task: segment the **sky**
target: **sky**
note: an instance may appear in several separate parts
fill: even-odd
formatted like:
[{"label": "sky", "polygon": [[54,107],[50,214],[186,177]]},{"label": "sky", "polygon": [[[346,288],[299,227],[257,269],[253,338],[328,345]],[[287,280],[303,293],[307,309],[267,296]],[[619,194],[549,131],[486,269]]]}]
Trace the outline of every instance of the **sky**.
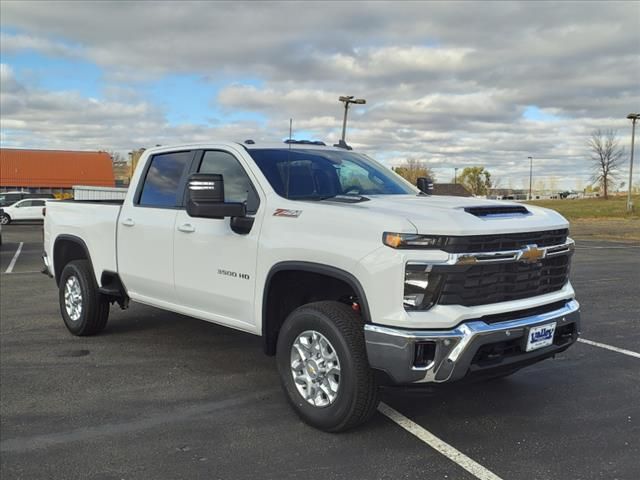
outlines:
[{"label": "sky", "polygon": [[127,151],[141,147],[220,140],[280,141],[288,136],[289,118],[293,119],[293,138],[336,142],[340,136],[343,111],[339,95],[363,96],[368,104],[350,109],[347,143],[393,167],[415,158],[433,169],[439,182],[450,182],[455,168],[484,165],[501,188],[528,188],[529,156],[534,157],[534,184],[540,188],[583,189],[590,181],[592,164],[586,142],[595,129],[615,129],[627,155],[615,185],[627,180],[632,128],[626,114],[640,111],[640,2],[319,2],[32,2],[0,1],[0,142],[3,147]]}]

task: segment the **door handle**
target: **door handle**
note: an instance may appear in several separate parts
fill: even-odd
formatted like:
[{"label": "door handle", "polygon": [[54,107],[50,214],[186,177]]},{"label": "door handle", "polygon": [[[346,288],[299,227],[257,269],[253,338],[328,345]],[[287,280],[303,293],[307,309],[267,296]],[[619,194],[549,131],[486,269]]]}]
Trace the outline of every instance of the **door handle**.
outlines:
[{"label": "door handle", "polygon": [[130,218],[126,218],[120,223],[125,226],[134,226],[135,224],[134,220]]},{"label": "door handle", "polygon": [[191,233],[195,232],[195,227],[193,227],[190,223],[187,223],[180,225],[178,228],[179,231],[186,233]]}]

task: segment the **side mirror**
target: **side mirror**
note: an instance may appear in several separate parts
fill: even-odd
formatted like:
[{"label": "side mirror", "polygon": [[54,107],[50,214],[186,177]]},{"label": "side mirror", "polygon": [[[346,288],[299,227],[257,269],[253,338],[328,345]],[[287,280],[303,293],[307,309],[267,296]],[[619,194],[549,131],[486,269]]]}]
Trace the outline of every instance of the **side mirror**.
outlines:
[{"label": "side mirror", "polygon": [[430,179],[426,177],[419,177],[417,180],[417,186],[419,190],[428,195],[432,195],[433,193],[433,181]]},{"label": "side mirror", "polygon": [[186,209],[189,216],[195,217],[221,219],[227,217],[246,217],[246,207],[244,203],[224,203],[224,185],[223,176],[219,174],[215,174],[195,173],[190,176],[187,185],[187,196]]}]

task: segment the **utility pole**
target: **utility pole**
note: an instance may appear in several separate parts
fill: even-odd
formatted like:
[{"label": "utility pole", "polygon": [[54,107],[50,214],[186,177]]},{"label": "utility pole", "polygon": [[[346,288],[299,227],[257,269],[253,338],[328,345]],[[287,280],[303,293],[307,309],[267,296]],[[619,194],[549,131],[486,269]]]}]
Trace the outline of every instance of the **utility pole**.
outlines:
[{"label": "utility pole", "polygon": [[634,146],[635,128],[636,122],[640,117],[640,113],[632,113],[628,114],[626,118],[632,120],[632,127],[631,150],[630,156],[629,179],[628,185],[627,206],[627,212],[630,213],[633,211],[632,190],[633,170],[634,150]]},{"label": "utility pole", "polygon": [[359,99],[354,99],[354,96],[340,96],[338,101],[344,102],[344,114],[342,130],[341,143],[347,145],[345,140],[346,132],[347,116],[348,114],[349,104],[366,104],[366,100],[361,98]]},{"label": "utility pole", "polygon": [[458,167],[455,167],[454,170],[454,184],[457,184],[457,173]]},{"label": "utility pole", "polygon": [[530,161],[530,170],[529,189],[529,200],[532,200],[532,177],[533,165],[532,167],[533,158],[534,157],[530,156],[528,158]]}]

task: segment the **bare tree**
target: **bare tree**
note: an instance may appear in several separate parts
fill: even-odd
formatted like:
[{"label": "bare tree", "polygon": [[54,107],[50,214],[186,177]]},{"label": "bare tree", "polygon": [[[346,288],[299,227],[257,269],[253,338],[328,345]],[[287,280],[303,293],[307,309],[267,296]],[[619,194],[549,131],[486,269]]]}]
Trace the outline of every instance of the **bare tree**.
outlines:
[{"label": "bare tree", "polygon": [[125,160],[125,159],[121,153],[117,151],[113,150],[106,150],[106,154],[107,152],[109,154],[111,158],[113,163],[126,161]]},{"label": "bare tree", "polygon": [[417,179],[420,177],[427,177],[434,181],[435,181],[435,173],[421,161],[415,158],[408,158],[403,165],[393,168],[394,171],[401,176],[414,185],[416,185]]},{"label": "bare tree", "polygon": [[609,187],[615,178],[617,171],[623,160],[624,152],[624,148],[620,147],[616,131],[612,130],[598,130],[593,132],[588,142],[588,146],[592,154],[593,170],[592,180],[601,185],[605,200],[608,198],[608,191]]}]

